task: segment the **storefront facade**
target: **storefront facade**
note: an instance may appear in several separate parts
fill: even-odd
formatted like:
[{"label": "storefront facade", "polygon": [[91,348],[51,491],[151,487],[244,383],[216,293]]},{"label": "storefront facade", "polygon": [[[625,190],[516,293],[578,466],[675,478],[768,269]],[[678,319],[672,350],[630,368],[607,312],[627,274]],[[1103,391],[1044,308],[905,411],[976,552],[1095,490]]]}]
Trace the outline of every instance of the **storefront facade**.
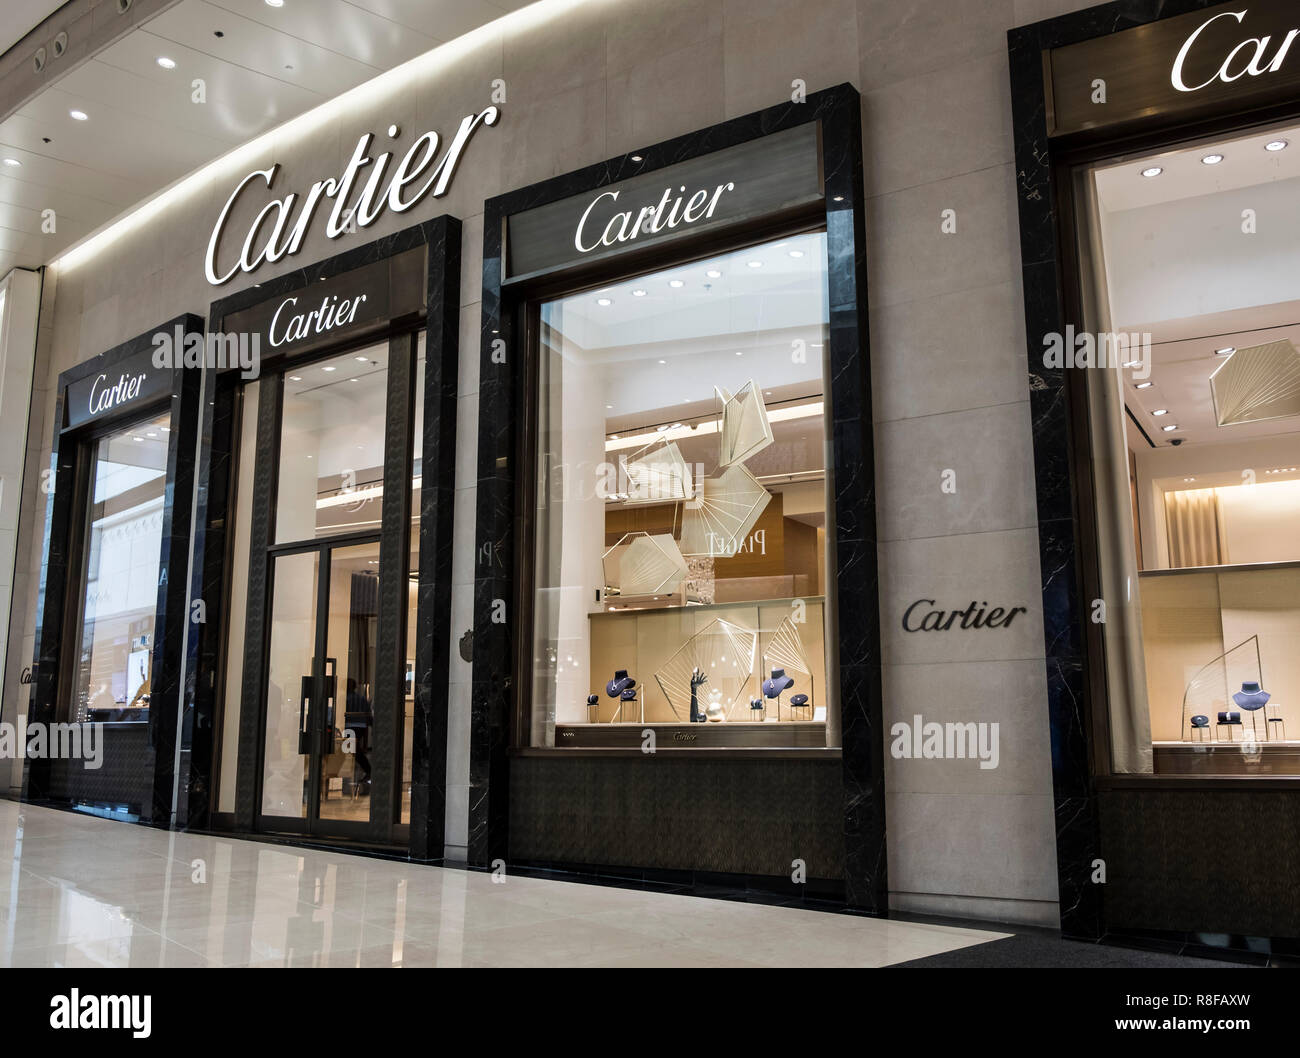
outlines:
[{"label": "storefront facade", "polygon": [[[1043,54],[1136,26],[1118,4],[1067,15],[1077,3],[899,4],[835,0],[809,5],[557,0],[512,15],[321,106],[168,191],[144,218],[107,229],[48,268],[29,444],[48,466],[65,372],[186,312],[206,341],[257,339],[256,371],[229,360],[180,371],[194,393],[188,480],[194,523],[177,584],[189,623],[171,703],[175,795],[140,818],[291,842],[327,842],[488,869],[558,870],[685,887],[762,888],[854,907],[1046,925],[1091,938],[1122,930],[1295,936],[1287,923],[1249,914],[1229,923],[1194,901],[1177,924],[1137,894],[1186,892],[1200,884],[1134,860],[1133,799],[1221,797],[1217,776],[1172,781],[1100,770],[1107,647],[1093,620],[1101,551],[1078,424],[1091,414],[1071,370],[1044,368],[1043,336],[1097,325],[1071,309],[1076,251],[1062,240],[1062,165],[1082,163],[1188,136],[1185,121],[1048,131]],[[25,481],[10,652],[58,656],[37,600],[48,499]],[[1230,796],[1271,798],[1285,816],[1294,796],[1281,778],[1246,775]],[[1204,869],[1231,886],[1235,867],[1215,859]],[[1109,99],[1134,91],[1114,74]]]},{"label": "storefront facade", "polygon": [[1026,321],[1035,428],[1038,508],[1051,691],[1063,930],[1085,936],[1120,934],[1179,939],[1214,934],[1225,944],[1287,951],[1300,929],[1292,857],[1300,808],[1292,687],[1299,630],[1293,491],[1300,450],[1294,417],[1300,406],[1292,314],[1297,293],[1292,224],[1296,189],[1290,168],[1300,107],[1300,64],[1290,52],[1300,33],[1293,4],[1164,4],[1157,20],[1110,5],[1011,33]]}]

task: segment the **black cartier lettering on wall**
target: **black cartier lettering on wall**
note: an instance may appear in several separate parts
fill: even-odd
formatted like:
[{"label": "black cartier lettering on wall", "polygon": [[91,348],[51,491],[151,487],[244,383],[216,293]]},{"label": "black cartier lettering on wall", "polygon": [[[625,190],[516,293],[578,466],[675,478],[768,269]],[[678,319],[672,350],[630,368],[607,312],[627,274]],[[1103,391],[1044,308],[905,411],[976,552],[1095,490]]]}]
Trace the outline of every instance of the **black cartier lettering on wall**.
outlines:
[{"label": "black cartier lettering on wall", "polygon": [[[280,164],[247,174],[235,187],[224,204],[212,231],[205,258],[205,275],[211,285],[222,285],[241,272],[252,273],[264,263],[272,263],[300,251],[318,206],[327,198],[334,203],[324,231],[331,240],[350,230],[367,228],[386,210],[402,214],[427,197],[440,198],[447,192],[470,138],[481,125],[496,126],[501,112],[493,105],[478,113],[466,116],[440,160],[433,166],[441,137],[431,130],[418,137],[397,165],[384,189],[380,190],[393,155],[386,150],[374,158],[368,156],[374,135],[367,132],[360,137],[347,165],[340,176],[314,182],[300,202],[297,192],[266,203],[254,218],[244,237],[238,259],[223,270],[216,258],[229,216],[246,188],[259,182],[271,189]],[[349,206],[355,184],[365,168],[372,167],[355,205]],[[401,130],[394,124],[386,130],[390,139],[399,138]]]},{"label": "black cartier lettering on wall", "polygon": [[906,632],[946,631],[960,629],[1008,628],[1016,615],[1027,612],[1027,607],[1019,606],[990,608],[988,603],[971,601],[965,609],[947,609],[937,608],[936,599],[918,599],[903,613],[902,626]]}]

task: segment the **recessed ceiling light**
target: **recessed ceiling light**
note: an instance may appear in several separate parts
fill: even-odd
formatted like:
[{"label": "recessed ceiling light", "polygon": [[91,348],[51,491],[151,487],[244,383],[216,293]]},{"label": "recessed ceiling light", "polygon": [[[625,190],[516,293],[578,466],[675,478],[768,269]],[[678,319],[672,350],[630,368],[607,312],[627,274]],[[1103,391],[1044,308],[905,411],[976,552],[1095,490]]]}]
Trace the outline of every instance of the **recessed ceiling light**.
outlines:
[{"label": "recessed ceiling light", "polygon": [[758,260],[751,260],[747,262],[748,267],[755,269],[763,267],[763,262]]},{"label": "recessed ceiling light", "polygon": [[152,439],[158,436],[156,432],[147,432],[145,436]]},{"label": "recessed ceiling light", "polygon": [[669,286],[673,288],[680,288],[684,286],[684,281],[679,279],[673,279],[669,281]]},{"label": "recessed ceiling light", "polygon": [[1221,154],[1214,153],[1204,156],[1201,160],[1204,165],[1214,165],[1218,164],[1224,160],[1224,156]]},{"label": "recessed ceiling light", "polygon": [[1277,152],[1285,149],[1289,146],[1289,141],[1280,139],[1271,141],[1265,144],[1265,150],[1272,152]]},{"label": "recessed ceiling light", "polygon": [[175,68],[176,64],[174,60],[165,56],[160,56],[155,60],[158,66],[166,70],[171,70]]},{"label": "recessed ceiling light", "polygon": [[795,249],[788,251],[788,255],[792,258],[802,258],[804,255],[804,251]]},{"label": "recessed ceiling light", "polygon": [[720,278],[722,274],[719,270],[711,269],[706,271],[706,275],[710,278]]},{"label": "recessed ceiling light", "polygon": [[644,159],[640,154],[635,154],[630,156],[630,160],[634,162],[640,162]]},{"label": "recessed ceiling light", "polygon": [[743,351],[739,350],[736,350],[735,353],[736,356],[743,356]]},{"label": "recessed ceiling light", "polygon": [[1168,413],[1168,409],[1157,409],[1152,412],[1152,415],[1157,417],[1167,415]]},{"label": "recessed ceiling light", "polygon": [[265,0],[266,5],[273,8],[281,8],[284,4],[284,0]]},{"label": "recessed ceiling light", "polygon": [[302,381],[302,376],[289,376],[291,381],[299,382]]},{"label": "recessed ceiling light", "polygon": [[21,167],[22,162],[16,158],[6,157],[3,161],[5,166],[14,167]]},{"label": "recessed ceiling light", "polygon": [[647,291],[643,289],[636,289],[631,292],[633,296],[638,298],[646,296]]},{"label": "recessed ceiling light", "polygon": [[612,299],[604,297],[597,299],[597,304],[603,307],[609,307],[612,303]]},{"label": "recessed ceiling light", "polygon": [[1149,381],[1145,381],[1147,382],[1138,383],[1135,388],[1140,390],[1152,387],[1154,383]]},{"label": "recessed ceiling light", "polygon": [[350,382],[355,383],[360,382],[358,381],[360,380],[355,377],[351,377],[349,380]]},{"label": "recessed ceiling light", "polygon": [[1153,178],[1161,175],[1164,171],[1162,167],[1157,166],[1153,166],[1144,169],[1140,172],[1142,176],[1148,178]]},{"label": "recessed ceiling light", "polygon": [[1184,482],[1194,482],[1196,479],[1193,477],[1185,477],[1187,478],[1183,478]]},{"label": "recessed ceiling light", "polygon": [[84,121],[88,120],[88,115],[83,111],[76,109],[74,109],[69,112],[70,117],[78,121]]},{"label": "recessed ceiling light", "polygon": [[610,404],[606,404],[608,405],[605,405],[606,410],[613,410],[614,405]]},{"label": "recessed ceiling light", "polygon": [[138,442],[142,442],[143,438],[139,436],[134,436],[132,441]]},{"label": "recessed ceiling light", "polygon": [[1177,424],[1170,424],[1162,427],[1162,432],[1171,432],[1177,430],[1178,428]]},{"label": "recessed ceiling light", "polygon": [[321,369],[325,372],[333,372],[337,369],[336,366],[331,365],[327,365]]},{"label": "recessed ceiling light", "polygon": [[661,365],[666,365],[666,360],[662,359],[659,359],[658,362]]},{"label": "recessed ceiling light", "polygon": [[368,358],[364,356],[357,356],[354,358],[357,362],[364,363],[368,363]]},{"label": "recessed ceiling light", "polygon": [[1235,347],[1223,347],[1215,350],[1215,356],[1228,356],[1232,354],[1236,351]]}]

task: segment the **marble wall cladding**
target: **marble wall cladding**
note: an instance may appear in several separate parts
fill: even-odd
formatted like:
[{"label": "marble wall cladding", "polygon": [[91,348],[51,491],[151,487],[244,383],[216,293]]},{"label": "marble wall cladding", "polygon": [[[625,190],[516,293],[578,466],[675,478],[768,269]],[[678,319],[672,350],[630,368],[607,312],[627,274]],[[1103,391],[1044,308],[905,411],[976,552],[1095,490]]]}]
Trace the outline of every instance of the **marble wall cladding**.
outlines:
[{"label": "marble wall cladding", "polygon": [[[59,297],[41,323],[50,347],[40,419],[53,413],[51,382],[60,371],[181,311],[204,312],[215,295],[202,273],[203,250],[218,210],[240,176],[278,161],[280,194],[338,174],[364,131],[386,145],[388,124],[401,126],[399,144],[430,128],[450,136],[462,116],[488,104],[495,78],[505,82],[501,124],[475,133],[449,194],[334,240],[325,239],[320,215],[298,256],[258,270],[260,282],[446,212],[464,219],[452,573],[446,843],[461,850],[483,840],[467,826],[473,791],[489,765],[470,756],[471,680],[487,678],[459,659],[459,638],[471,624],[479,466],[477,459],[485,199],[788,100],[798,79],[809,93],[846,81],[861,89],[866,249],[877,487],[886,722],[916,712],[959,720],[963,708],[1012,728],[998,771],[971,773],[968,761],[888,761],[890,886],[913,900],[1000,900],[1036,922],[1055,898],[1041,582],[1032,446],[1038,406],[1028,402],[1006,32],[1011,26],[1082,5],[1054,0],[594,0],[565,7],[559,18],[535,14],[448,51],[452,59],[415,67],[408,83],[372,89],[305,136],[291,127],[203,181],[157,216],[59,277]],[[1008,630],[907,635],[898,626],[906,604],[930,596],[951,607],[977,600],[1028,607]],[[36,544],[19,557],[30,578],[23,609],[34,611],[43,507],[33,504]],[[241,236],[263,198],[254,195],[236,205],[228,230]],[[957,493],[940,493],[937,473],[956,469]],[[222,297],[251,285],[242,275],[214,293]],[[956,233],[941,231],[943,210],[955,210]],[[954,849],[961,851],[961,869],[944,869]],[[48,427],[43,424],[33,443],[49,448]],[[988,841],[969,840],[976,819]]]}]

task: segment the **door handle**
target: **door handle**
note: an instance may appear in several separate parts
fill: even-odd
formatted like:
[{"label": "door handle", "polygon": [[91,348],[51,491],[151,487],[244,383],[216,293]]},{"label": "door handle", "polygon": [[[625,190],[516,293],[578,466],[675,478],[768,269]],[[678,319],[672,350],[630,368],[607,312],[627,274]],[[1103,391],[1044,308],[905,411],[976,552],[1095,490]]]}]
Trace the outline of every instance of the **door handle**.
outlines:
[{"label": "door handle", "polygon": [[322,678],[323,684],[323,692],[322,696],[327,702],[324,719],[323,754],[328,755],[334,753],[334,742],[337,682],[336,670],[337,662],[335,658],[325,658],[326,672]]},{"label": "door handle", "polygon": [[313,676],[302,676],[300,691],[300,710],[298,732],[298,755],[309,755],[311,751],[310,714],[307,707],[312,694]]}]

